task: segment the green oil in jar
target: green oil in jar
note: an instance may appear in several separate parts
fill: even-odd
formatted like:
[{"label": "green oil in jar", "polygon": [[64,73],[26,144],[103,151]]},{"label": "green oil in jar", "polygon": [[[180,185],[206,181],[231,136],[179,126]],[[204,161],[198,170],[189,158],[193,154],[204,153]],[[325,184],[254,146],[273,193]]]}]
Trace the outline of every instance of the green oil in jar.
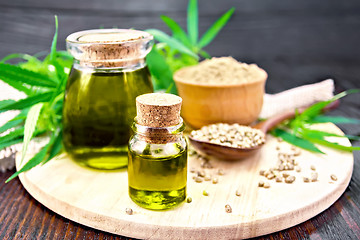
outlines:
[{"label": "green oil in jar", "polygon": [[123,167],[127,165],[127,147],[131,132],[131,125],[133,120],[136,115],[135,97],[144,93],[152,92],[152,86],[149,73],[147,68],[142,68],[137,70],[129,72],[86,72],[73,69],[68,80],[64,107],[63,112],[63,124],[64,126],[63,139],[64,146],[69,155],[78,163],[85,166],[98,169],[114,169]]},{"label": "green oil in jar", "polygon": [[128,173],[129,195],[132,200],[137,204],[142,207],[153,210],[161,210],[171,208],[179,204],[185,200],[186,196],[187,172],[187,142],[183,135],[185,127],[180,116],[181,98],[172,94],[160,93],[152,93],[142,95],[136,98],[137,116],[133,125],[134,134],[129,141],[129,154]]},{"label": "green oil in jar", "polygon": [[186,199],[187,163],[187,150],[183,148],[178,154],[164,157],[158,157],[146,154],[140,154],[130,151],[129,156],[128,174],[129,180],[129,195],[133,201],[142,207],[155,210],[167,209],[179,204]]},{"label": "green oil in jar", "polygon": [[145,57],[151,49],[153,42],[153,37],[145,32],[127,29],[97,29],[78,32],[69,35],[67,39],[67,48],[74,58],[74,64],[67,82],[63,110],[63,144],[69,156],[78,163],[84,166],[97,169],[109,170],[122,168],[127,165],[127,147],[131,132],[131,125],[136,113],[135,99],[139,95],[153,91],[150,74],[145,62]]}]

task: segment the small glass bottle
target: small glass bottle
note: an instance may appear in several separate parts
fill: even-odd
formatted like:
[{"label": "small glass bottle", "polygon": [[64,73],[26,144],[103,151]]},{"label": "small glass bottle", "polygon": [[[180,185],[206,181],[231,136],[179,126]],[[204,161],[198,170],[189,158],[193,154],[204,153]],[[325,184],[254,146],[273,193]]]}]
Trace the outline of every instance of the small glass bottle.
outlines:
[{"label": "small glass bottle", "polygon": [[167,209],[175,206],[185,200],[186,196],[187,168],[187,142],[183,135],[185,126],[180,115],[180,111],[182,99],[175,95],[163,93],[152,93],[142,95],[136,98],[137,115],[133,125],[134,134],[130,140],[129,145],[129,157],[128,172],[129,194],[131,199],[140,206],[148,209],[157,210]]},{"label": "small glass bottle", "polygon": [[131,132],[131,126],[136,113],[135,98],[139,95],[153,91],[150,74],[146,66],[144,58],[151,49],[153,42],[153,37],[148,33],[136,30],[118,29],[100,29],[77,32],[69,35],[67,39],[67,48],[74,58],[74,63],[66,87],[63,110],[63,144],[68,154],[79,164],[96,169],[117,169],[127,166],[127,147]]}]

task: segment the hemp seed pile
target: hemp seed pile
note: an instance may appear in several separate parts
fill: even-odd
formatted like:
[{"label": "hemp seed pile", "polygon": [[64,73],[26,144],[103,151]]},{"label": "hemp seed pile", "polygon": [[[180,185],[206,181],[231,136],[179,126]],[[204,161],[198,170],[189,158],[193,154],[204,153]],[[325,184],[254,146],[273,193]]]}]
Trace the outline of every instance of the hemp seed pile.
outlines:
[{"label": "hemp seed pile", "polygon": [[265,134],[260,130],[249,127],[236,124],[231,125],[223,123],[219,123],[202,127],[200,130],[192,131],[190,135],[193,139],[206,142],[217,144],[230,147],[239,148],[250,148],[255,147],[261,145],[265,143]]}]

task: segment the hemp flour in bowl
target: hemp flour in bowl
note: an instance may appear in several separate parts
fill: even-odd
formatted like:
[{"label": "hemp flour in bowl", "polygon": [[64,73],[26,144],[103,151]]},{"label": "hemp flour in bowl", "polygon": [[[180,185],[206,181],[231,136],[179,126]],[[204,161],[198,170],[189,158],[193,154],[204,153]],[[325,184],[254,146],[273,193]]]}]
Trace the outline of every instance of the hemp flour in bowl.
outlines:
[{"label": "hemp flour in bowl", "polygon": [[179,94],[183,99],[182,116],[189,125],[195,128],[199,128],[205,125],[222,122],[227,123],[249,124],[257,119],[262,107],[265,83],[267,78],[267,73],[255,64],[248,64],[239,62],[231,57],[222,57],[205,60],[197,65],[183,68],[174,73],[174,78]]}]

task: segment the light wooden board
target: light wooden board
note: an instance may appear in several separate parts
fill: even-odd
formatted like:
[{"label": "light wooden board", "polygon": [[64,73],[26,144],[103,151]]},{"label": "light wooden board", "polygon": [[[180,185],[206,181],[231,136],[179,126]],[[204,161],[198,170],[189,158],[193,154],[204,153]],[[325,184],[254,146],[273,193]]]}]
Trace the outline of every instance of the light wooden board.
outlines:
[{"label": "light wooden board", "polygon": [[[215,168],[206,170],[209,174],[215,175],[218,168],[224,169],[225,175],[219,177],[219,184],[213,184],[209,182],[195,183],[192,179],[193,174],[189,173],[188,178],[188,195],[194,200],[190,203],[183,203],[179,207],[165,211],[153,211],[140,208],[130,200],[128,195],[127,174],[125,170],[116,172],[104,172],[88,170],[79,166],[70,160],[64,155],[42,166],[37,167],[26,173],[20,175],[20,180],[28,192],[42,204],[57,213],[76,222],[101,230],[130,237],[146,239],[227,239],[255,237],[288,228],[307,220],[328,208],[342,195],[348,185],[351,178],[353,167],[353,154],[321,147],[326,155],[314,154],[304,151],[297,159],[302,169],[301,173],[291,172],[296,176],[296,180],[293,184],[277,183],[272,179],[270,189],[261,188],[257,186],[259,180],[265,180],[258,173],[260,169],[266,169],[276,165],[277,157],[276,146],[280,144],[272,136],[268,136],[267,142],[260,153],[252,158],[236,162],[226,162],[213,159],[211,161]],[[315,165],[319,178],[318,182],[304,183],[302,177],[311,175],[310,165]],[[193,158],[189,158],[189,168],[200,169],[200,160]],[[335,125],[327,124],[319,126],[338,133],[342,133]],[[125,210],[128,206],[134,210],[134,215],[126,215]],[[232,208],[232,213],[225,213],[225,204],[230,204]],[[330,178],[330,174],[335,174],[339,180],[333,182]],[[340,143],[350,145],[348,139],[342,139]],[[208,190],[209,196],[202,196],[203,190]],[[243,194],[239,197],[234,194],[238,190]],[[285,143],[280,143],[283,149],[289,146]]]}]

